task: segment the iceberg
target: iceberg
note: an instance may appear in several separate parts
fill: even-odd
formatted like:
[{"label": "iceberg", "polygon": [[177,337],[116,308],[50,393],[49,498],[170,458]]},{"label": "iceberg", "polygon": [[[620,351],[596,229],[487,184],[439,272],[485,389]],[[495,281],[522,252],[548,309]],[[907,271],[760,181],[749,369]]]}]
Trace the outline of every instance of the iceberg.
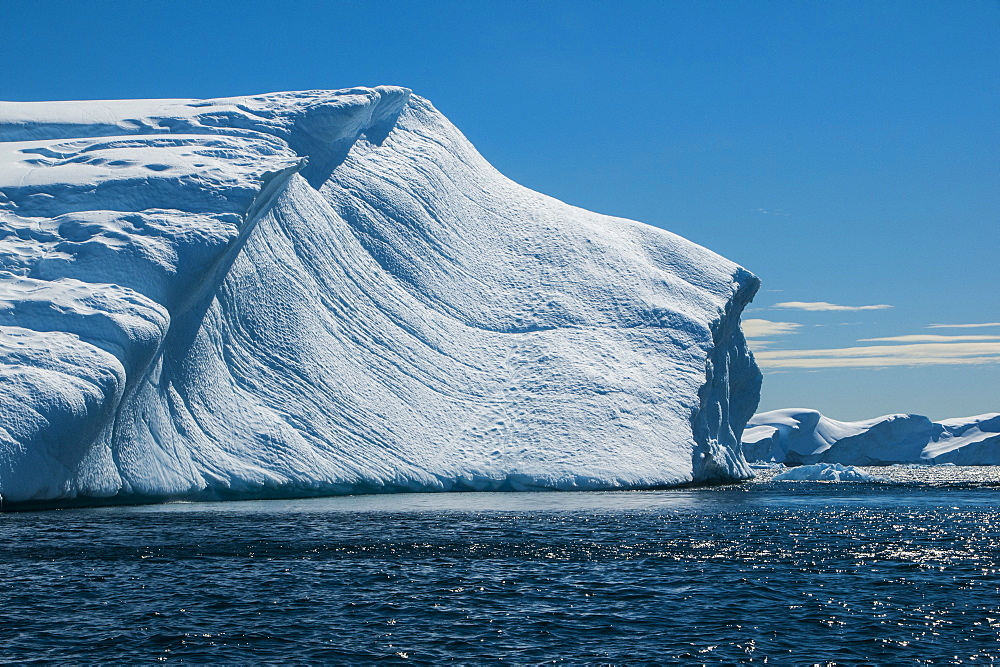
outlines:
[{"label": "iceberg", "polygon": [[740,329],[739,316],[758,288],[758,278],[732,262],[671,233],[637,222],[591,213],[524,188],[499,174],[429,102],[403,88],[385,86],[217,99],[0,103],[0,496],[4,503],[140,502],[178,498],[254,498],[401,491],[647,488],[752,477],[740,450],[741,433],[758,402],[761,377]]},{"label": "iceberg", "polygon": [[857,422],[839,422],[810,409],[784,409],[757,414],[749,422],[742,436],[744,456],[750,461],[766,461],[796,465],[823,462],[850,465],[934,464],[973,465],[1000,465],[1000,412],[933,422],[923,415],[895,414]]},{"label": "iceberg", "polygon": [[844,466],[840,464],[817,463],[792,468],[773,477],[772,481],[818,481],[841,482],[880,482],[885,480],[867,473],[852,466]]}]

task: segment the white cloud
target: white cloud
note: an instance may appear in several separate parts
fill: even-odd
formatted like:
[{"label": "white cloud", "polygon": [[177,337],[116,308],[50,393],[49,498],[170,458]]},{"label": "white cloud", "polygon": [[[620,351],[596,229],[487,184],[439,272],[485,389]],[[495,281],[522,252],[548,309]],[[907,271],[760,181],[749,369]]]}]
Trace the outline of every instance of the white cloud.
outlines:
[{"label": "white cloud", "polygon": [[958,342],[918,343],[899,345],[863,346],[843,348],[804,350],[777,350],[754,352],[757,363],[763,368],[815,368],[941,365],[964,365],[1000,363],[1000,342]]},{"label": "white cloud", "polygon": [[795,323],[770,321],[765,319],[747,319],[742,321],[742,327],[744,334],[748,338],[760,338],[775,335],[779,335],[794,334],[803,325]]},{"label": "white cloud", "polygon": [[991,335],[902,335],[900,336],[858,339],[858,342],[893,342],[916,343],[927,343],[940,342],[944,343],[953,342],[982,341],[1000,340],[1000,336]]},{"label": "white cloud", "polygon": [[928,328],[970,328],[993,327],[1000,327],[1000,322],[994,322],[992,323],[964,324],[934,324],[928,325]]},{"label": "white cloud", "polygon": [[890,305],[884,304],[857,306],[846,306],[834,304],[827,302],[804,302],[793,301],[776,303],[773,307],[778,308],[795,309],[809,311],[851,311],[874,310],[888,309],[894,307]]}]

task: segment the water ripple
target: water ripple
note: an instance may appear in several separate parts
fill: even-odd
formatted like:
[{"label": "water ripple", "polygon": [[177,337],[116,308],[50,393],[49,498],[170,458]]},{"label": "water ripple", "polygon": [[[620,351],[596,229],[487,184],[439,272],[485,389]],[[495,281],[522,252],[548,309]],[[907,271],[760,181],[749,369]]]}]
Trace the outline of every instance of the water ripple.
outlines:
[{"label": "water ripple", "polygon": [[995,489],[983,486],[764,484],[737,487],[624,494],[517,494],[525,498],[479,494],[452,496],[452,506],[422,507],[412,499],[290,501],[144,508],[110,508],[0,516],[2,599],[0,606],[0,662],[411,662],[730,663],[771,661],[781,663],[867,663],[1000,661],[1000,526]]}]

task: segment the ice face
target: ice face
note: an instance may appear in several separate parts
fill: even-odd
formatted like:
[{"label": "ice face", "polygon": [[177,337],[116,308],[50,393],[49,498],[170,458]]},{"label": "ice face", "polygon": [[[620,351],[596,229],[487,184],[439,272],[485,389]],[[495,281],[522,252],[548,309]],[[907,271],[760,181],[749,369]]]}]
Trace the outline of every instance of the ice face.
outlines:
[{"label": "ice face", "polygon": [[660,229],[581,210],[521,187],[497,173],[429,102],[398,87],[218,99],[0,104],[0,493],[5,501],[257,497],[406,490],[639,488],[750,477],[739,446],[742,429],[757,403],[761,378],[739,328],[739,315],[758,287],[757,278],[716,254]]},{"label": "ice face", "polygon": [[787,409],[762,413],[752,417],[743,436],[744,453],[747,459],[792,464],[809,464],[823,462],[857,465],[878,465],[904,463],[975,465],[1000,465],[1000,414],[996,413],[933,422],[921,415],[890,415],[860,422],[840,422],[827,418],[814,410]]}]

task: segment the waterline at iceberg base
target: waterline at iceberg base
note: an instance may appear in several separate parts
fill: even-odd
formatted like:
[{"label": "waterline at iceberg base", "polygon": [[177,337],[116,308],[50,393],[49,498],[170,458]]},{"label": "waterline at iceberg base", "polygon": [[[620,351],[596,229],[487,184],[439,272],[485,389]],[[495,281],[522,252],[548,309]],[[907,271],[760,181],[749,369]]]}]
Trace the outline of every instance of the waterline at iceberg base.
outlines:
[{"label": "waterline at iceberg base", "polygon": [[176,498],[252,498],[388,491],[646,488],[750,478],[739,444],[744,426],[757,406],[761,378],[739,327],[739,316],[759,285],[754,275],[708,250],[648,225],[588,212],[519,186],[496,172],[431,104],[401,88],[381,87],[221,99],[0,103],[0,495],[6,508],[26,503],[119,502]]}]

